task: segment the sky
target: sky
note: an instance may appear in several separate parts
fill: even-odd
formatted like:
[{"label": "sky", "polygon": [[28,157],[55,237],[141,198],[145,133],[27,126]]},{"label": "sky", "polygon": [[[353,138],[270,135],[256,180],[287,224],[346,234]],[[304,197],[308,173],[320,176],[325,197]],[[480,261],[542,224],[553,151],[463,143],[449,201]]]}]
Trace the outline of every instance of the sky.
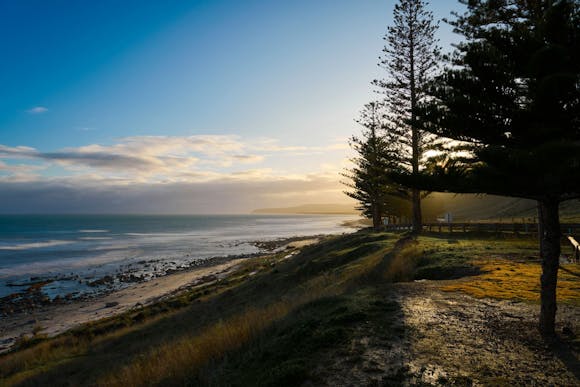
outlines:
[{"label": "sky", "polygon": [[[0,0],[0,213],[247,213],[256,208],[290,206],[308,203],[349,203],[339,176],[352,154],[348,146],[348,138],[361,132],[354,120],[364,104],[378,97],[369,82],[385,75],[377,65],[384,43],[382,39],[391,20],[395,0],[304,0],[282,1],[260,0],[107,0],[91,1],[59,0]],[[429,7],[439,20],[459,8],[456,0],[434,0]],[[445,51],[458,39],[443,22],[437,34]]]}]

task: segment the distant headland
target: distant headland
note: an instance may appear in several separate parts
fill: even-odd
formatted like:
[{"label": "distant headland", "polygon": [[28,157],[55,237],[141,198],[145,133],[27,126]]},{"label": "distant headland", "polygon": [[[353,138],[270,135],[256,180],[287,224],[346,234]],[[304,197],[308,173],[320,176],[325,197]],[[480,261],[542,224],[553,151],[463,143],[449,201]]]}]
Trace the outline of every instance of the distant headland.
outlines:
[{"label": "distant headland", "polygon": [[349,214],[356,215],[360,212],[354,209],[353,205],[343,204],[305,204],[297,206],[278,208],[266,208],[256,209],[252,211],[252,214],[301,214],[324,215],[338,215]]}]

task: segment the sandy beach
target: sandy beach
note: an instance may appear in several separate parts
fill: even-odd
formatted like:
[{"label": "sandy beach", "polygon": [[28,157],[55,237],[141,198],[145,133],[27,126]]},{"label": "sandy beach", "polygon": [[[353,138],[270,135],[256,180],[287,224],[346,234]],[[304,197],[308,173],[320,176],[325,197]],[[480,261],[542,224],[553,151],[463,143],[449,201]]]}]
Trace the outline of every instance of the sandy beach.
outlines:
[{"label": "sandy beach", "polygon": [[[97,297],[93,298],[73,300],[68,303],[39,305],[33,312],[27,311],[4,316],[0,328],[0,353],[8,351],[21,335],[31,335],[34,330],[52,337],[85,323],[117,315],[133,308],[152,304],[197,284],[213,282],[231,275],[246,258],[234,258],[230,260],[217,262],[208,266],[190,269],[169,274]],[[318,242],[319,238],[306,237],[302,238],[293,238],[275,243],[271,242],[271,250],[286,250],[290,253],[311,244]]]}]

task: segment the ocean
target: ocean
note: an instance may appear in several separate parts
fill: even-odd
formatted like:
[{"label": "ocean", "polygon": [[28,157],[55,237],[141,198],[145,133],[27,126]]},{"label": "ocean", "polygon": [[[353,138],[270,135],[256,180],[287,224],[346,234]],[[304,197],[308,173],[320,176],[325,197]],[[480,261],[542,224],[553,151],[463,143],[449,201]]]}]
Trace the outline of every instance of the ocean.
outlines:
[{"label": "ocean", "polygon": [[210,258],[238,255],[248,255],[264,252],[253,242],[274,240],[292,237],[351,232],[356,230],[344,222],[356,220],[358,216],[340,215],[227,215],[211,216],[94,215],[40,216],[25,215],[21,216],[0,216],[0,297],[27,291],[31,285],[40,284],[42,292],[51,299],[58,297],[74,298],[98,293],[103,291],[127,286],[132,282],[147,280],[174,270],[188,268]]}]

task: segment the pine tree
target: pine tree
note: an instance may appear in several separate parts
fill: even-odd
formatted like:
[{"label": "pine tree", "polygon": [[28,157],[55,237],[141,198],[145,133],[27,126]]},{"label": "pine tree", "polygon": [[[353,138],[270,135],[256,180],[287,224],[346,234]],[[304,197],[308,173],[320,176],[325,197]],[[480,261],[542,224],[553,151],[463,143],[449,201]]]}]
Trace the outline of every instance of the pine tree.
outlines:
[{"label": "pine tree", "polygon": [[357,121],[363,128],[362,137],[353,136],[350,140],[350,145],[358,155],[351,160],[355,166],[342,175],[350,180],[342,183],[352,189],[344,193],[360,202],[357,208],[364,216],[373,220],[373,226],[375,230],[381,229],[382,217],[386,215],[400,215],[400,207],[396,197],[400,191],[399,187],[390,181],[388,176],[390,171],[398,166],[392,162],[394,149],[388,138],[388,133],[384,133],[384,116],[381,105],[376,102],[366,104]]},{"label": "pine tree", "polygon": [[580,6],[575,0],[491,0],[487,1],[461,0],[467,7],[467,12],[451,23],[466,39],[457,48],[453,61],[454,65],[437,78],[430,92],[432,99],[418,111],[425,130],[457,141],[455,148],[441,157],[438,164],[423,181],[422,186],[432,190],[494,194],[532,199],[538,201],[541,235],[540,253],[542,260],[540,330],[546,337],[555,333],[556,289],[560,250],[559,204],[563,201],[580,197]]},{"label": "pine tree", "polygon": [[[386,42],[379,65],[387,71],[387,78],[383,80],[376,80],[372,83],[378,87],[380,92],[385,94],[385,102],[387,107],[389,130],[396,135],[396,140],[399,145],[399,151],[396,158],[400,166],[417,175],[421,170],[427,143],[425,135],[419,128],[416,122],[415,110],[419,101],[424,97],[426,84],[437,68],[440,57],[440,52],[435,35],[438,25],[434,21],[432,12],[427,11],[428,2],[420,0],[400,0],[394,9],[394,25],[389,27],[384,38]],[[407,194],[412,203],[412,224],[414,232],[420,232],[422,228],[421,193],[419,189],[411,188]]]}]

